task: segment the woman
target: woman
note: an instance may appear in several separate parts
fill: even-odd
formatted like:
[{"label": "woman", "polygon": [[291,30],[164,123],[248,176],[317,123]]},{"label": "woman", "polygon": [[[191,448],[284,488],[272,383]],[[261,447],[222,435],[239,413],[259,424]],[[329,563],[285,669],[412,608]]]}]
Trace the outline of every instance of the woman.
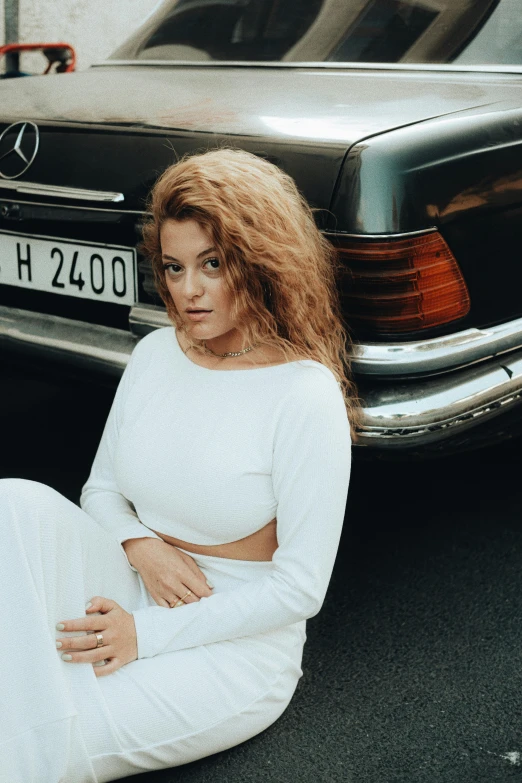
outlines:
[{"label": "woman", "polygon": [[0,574],[4,613],[1,629],[2,697],[0,749],[0,779],[9,783],[105,782],[143,771],[179,765],[238,744],[271,725],[288,705],[299,679],[306,620],[320,610],[330,577],[343,521],[350,470],[350,417],[353,428],[358,412],[354,386],[347,374],[346,336],[337,310],[332,249],[316,228],[311,211],[290,178],[273,165],[241,150],[221,149],[184,159],[167,170],[154,187],[143,243],[173,326],[154,331],[137,344],[119,385],[90,474],[81,494],[81,510],[44,484],[21,480],[2,480],[0,496],[3,554]]}]

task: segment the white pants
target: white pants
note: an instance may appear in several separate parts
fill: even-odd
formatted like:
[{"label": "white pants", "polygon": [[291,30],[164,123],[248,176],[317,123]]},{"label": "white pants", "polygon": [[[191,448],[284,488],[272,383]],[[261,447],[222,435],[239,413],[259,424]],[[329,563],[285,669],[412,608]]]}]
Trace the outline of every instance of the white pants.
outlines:
[{"label": "white pants", "polygon": [[[64,663],[55,645],[57,621],[85,617],[85,603],[96,594],[113,599],[128,611],[155,604],[138,573],[131,569],[119,545],[90,516],[50,487],[21,479],[0,479],[0,783],[101,783],[134,774],[183,764],[241,743],[271,725],[287,707],[302,672],[300,667],[305,636],[305,621],[267,633],[158,655],[129,663],[109,676],[96,678],[92,664]],[[270,564],[195,555],[196,561],[218,593],[252,578],[253,569],[271,568]]]}]

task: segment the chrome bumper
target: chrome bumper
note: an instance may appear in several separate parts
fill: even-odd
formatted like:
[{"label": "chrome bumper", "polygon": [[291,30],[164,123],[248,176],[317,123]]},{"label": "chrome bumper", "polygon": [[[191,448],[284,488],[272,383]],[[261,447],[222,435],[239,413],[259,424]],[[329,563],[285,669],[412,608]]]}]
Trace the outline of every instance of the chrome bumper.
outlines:
[{"label": "chrome bumper", "polygon": [[14,308],[0,306],[0,347],[27,356],[40,356],[46,359],[57,360],[72,366],[117,377],[123,372],[137,339],[133,334],[122,330],[95,325],[40,313],[34,313]]},{"label": "chrome bumper", "polygon": [[364,420],[359,445],[383,449],[412,449],[443,441],[461,435],[470,428],[488,424],[502,412],[513,409],[522,402],[522,349],[501,360],[493,359],[466,369],[418,381],[391,382],[366,389],[362,383],[360,391],[364,404]]},{"label": "chrome bumper", "polygon": [[358,346],[352,361],[354,373],[379,377],[432,375],[438,373],[460,368],[522,347],[522,318],[515,320],[485,329],[470,328],[450,335],[418,341],[383,343],[368,343]]},{"label": "chrome bumper", "polygon": [[[360,446],[389,451],[420,448],[438,442],[444,451],[444,442],[458,432],[487,423],[504,411],[513,409],[522,402],[522,347],[496,357],[477,362],[466,367],[423,378],[386,377],[376,378],[357,365],[357,379],[364,406],[363,425],[359,440]],[[0,347],[22,354],[58,360],[71,366],[116,377],[120,376],[138,339],[151,330],[169,323],[165,313],[153,307],[140,306],[132,308],[129,319],[131,332],[0,306]]]}]

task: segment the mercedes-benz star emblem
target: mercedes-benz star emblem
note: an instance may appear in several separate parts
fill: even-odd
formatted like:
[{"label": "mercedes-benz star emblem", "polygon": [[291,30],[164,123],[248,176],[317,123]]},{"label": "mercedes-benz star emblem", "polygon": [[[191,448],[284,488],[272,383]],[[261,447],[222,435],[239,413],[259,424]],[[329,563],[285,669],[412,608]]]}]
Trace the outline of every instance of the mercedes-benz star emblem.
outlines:
[{"label": "mercedes-benz star emblem", "polygon": [[39,147],[39,131],[37,125],[29,120],[9,125],[0,135],[0,177],[6,179],[14,179],[24,174],[34,161]]}]

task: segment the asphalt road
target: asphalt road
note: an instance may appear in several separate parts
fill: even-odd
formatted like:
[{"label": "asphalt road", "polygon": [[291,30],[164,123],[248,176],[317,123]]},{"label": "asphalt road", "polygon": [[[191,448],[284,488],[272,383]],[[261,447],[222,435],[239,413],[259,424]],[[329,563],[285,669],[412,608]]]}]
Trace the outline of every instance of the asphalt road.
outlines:
[{"label": "asphalt road", "polygon": [[[381,783],[489,783],[522,779],[522,628],[522,452],[520,440],[475,453],[436,461],[395,464],[355,460],[347,509],[345,532],[327,599],[321,613],[309,622],[303,676],[289,708],[275,725],[243,745],[187,766],[131,778],[142,783],[226,783],[271,781]],[[112,396],[111,389],[91,386],[70,379],[55,383],[36,369],[3,367],[0,387],[1,477],[17,476],[44,481],[75,501],[90,466]]]}]

